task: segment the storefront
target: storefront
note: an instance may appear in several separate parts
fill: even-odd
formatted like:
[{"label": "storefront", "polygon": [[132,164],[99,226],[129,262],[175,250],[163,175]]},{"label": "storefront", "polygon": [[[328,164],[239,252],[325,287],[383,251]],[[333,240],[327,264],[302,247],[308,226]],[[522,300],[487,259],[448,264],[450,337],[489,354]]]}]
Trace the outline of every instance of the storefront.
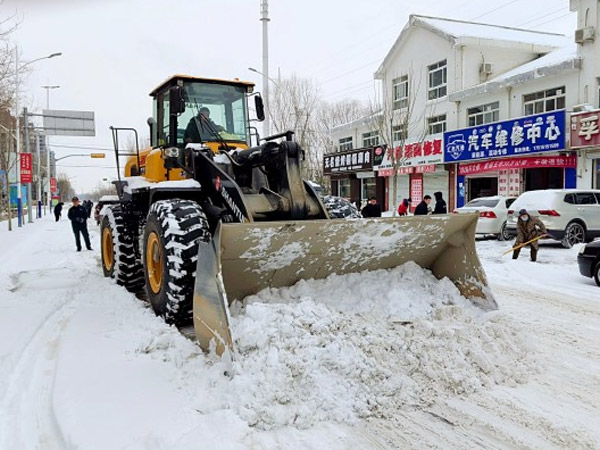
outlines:
[{"label": "storefront", "polygon": [[579,152],[582,182],[580,187],[589,188],[600,189],[600,110],[585,112],[575,113],[570,116],[570,148]]},{"label": "storefront", "polygon": [[577,158],[565,152],[565,111],[542,114],[453,131],[445,133],[445,163],[456,163],[456,206],[458,207],[475,198],[494,195],[517,196],[524,191],[557,188],[574,188],[577,180]]},{"label": "storefront", "polygon": [[373,168],[373,148],[363,148],[326,155],[324,157],[323,165],[324,175],[329,176],[331,180],[332,194],[338,196],[345,198],[355,203],[359,207],[363,204],[371,197],[376,197],[380,204],[384,204],[385,186],[383,180],[377,180]]},{"label": "storefront", "polygon": [[[448,174],[444,168],[443,161],[443,139],[431,139],[416,143],[407,143],[403,145],[395,144],[393,156],[384,146],[375,148],[374,161],[374,168],[377,172],[378,178],[386,179],[387,205],[388,210],[396,209],[403,198],[411,197],[413,210],[422,200],[425,195],[429,195],[433,197],[433,193],[440,191],[445,199],[448,199]],[[395,204],[394,204],[394,176],[397,172]]]}]

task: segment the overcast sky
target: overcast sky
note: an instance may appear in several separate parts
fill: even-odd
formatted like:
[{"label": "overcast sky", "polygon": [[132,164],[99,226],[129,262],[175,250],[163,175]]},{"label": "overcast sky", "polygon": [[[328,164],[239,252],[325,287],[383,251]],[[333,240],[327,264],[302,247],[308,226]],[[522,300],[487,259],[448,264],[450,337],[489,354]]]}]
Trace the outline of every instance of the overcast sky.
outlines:
[{"label": "overcast sky", "polygon": [[[81,193],[91,190],[102,178],[116,176],[109,126],[133,126],[147,136],[146,118],[152,114],[149,92],[170,75],[179,73],[256,81],[260,90],[260,75],[247,71],[248,67],[262,68],[260,0],[5,0],[0,6],[0,18],[16,14],[21,24],[15,36],[25,62],[55,52],[63,52],[62,57],[35,63],[21,90],[28,106],[39,111],[46,106],[46,95],[41,86],[48,84],[62,87],[51,92],[50,105],[53,109],[91,110],[96,112],[96,138],[53,137],[51,141],[58,157],[74,153],[87,153],[106,149],[107,159],[70,158],[60,162],[59,171],[69,175],[77,191]],[[350,1],[345,0],[270,0],[270,76],[276,79],[278,67],[282,77],[294,74],[319,81],[324,100],[339,100],[347,96],[367,100],[374,94],[373,73],[406,23],[410,13],[453,18],[562,33],[572,36],[575,25],[575,15],[569,13],[568,0],[422,0],[418,1],[390,0]]]}]

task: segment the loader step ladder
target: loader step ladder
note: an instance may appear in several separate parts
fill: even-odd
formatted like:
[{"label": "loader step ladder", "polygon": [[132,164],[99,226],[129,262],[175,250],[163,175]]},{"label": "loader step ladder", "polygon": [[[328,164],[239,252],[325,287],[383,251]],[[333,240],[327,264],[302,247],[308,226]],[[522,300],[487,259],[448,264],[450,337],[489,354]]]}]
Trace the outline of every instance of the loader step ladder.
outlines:
[{"label": "loader step ladder", "polygon": [[[139,139],[137,130],[133,128],[119,127],[111,127],[110,128],[112,135],[115,154],[118,178],[119,182],[121,182],[120,157],[124,157],[135,156],[137,160],[137,164],[138,176],[141,167],[140,162]],[[133,132],[135,136],[135,152],[130,150],[123,150],[123,151],[119,149],[119,131],[126,132]]]}]

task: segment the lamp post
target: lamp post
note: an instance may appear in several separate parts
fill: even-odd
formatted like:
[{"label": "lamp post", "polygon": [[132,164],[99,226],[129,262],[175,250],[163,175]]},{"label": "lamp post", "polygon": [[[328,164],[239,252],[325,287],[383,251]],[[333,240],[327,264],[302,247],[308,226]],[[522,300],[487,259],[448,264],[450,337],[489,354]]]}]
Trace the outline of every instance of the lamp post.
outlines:
[{"label": "lamp post", "polygon": [[20,162],[20,148],[21,144],[20,139],[20,132],[19,89],[20,87],[19,72],[29,65],[41,60],[48,59],[63,55],[59,52],[50,54],[50,55],[32,60],[21,65],[19,63],[19,56],[18,47],[15,46],[15,105],[16,127],[16,145],[17,159],[16,163],[17,187],[17,202],[18,226],[22,228],[22,198],[21,185]]},{"label": "lamp post", "polygon": [[[52,175],[51,173],[50,160],[50,140],[49,136],[45,135],[46,158],[47,166],[47,200],[48,214],[50,214],[52,209],[52,196],[50,180]],[[46,90],[46,100],[47,98],[46,106],[46,110],[49,110],[50,106],[50,90],[57,89],[61,87],[58,85],[46,85],[41,87]]]},{"label": "lamp post", "polygon": [[261,0],[261,17],[260,21],[262,22],[262,61],[263,89],[265,94],[266,106],[264,125],[264,131],[265,137],[270,136],[270,122],[269,111],[270,107],[269,98],[269,88],[268,81],[269,77],[268,50],[268,23],[270,20],[268,16],[268,0]]},{"label": "lamp post", "polygon": [[270,104],[268,84],[269,81],[279,88],[279,82],[268,76],[264,73],[252,67],[249,67],[248,70],[255,73],[260,74],[263,78],[263,88],[265,96],[264,103],[265,107],[265,111],[264,130],[265,137],[270,134]]}]

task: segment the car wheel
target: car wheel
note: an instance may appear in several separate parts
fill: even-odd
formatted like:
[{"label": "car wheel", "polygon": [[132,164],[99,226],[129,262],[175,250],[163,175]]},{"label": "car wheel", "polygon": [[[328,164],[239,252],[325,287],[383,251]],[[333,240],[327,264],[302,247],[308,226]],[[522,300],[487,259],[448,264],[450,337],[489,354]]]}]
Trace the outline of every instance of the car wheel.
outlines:
[{"label": "car wheel", "polygon": [[506,241],[510,240],[511,237],[508,231],[506,220],[501,226],[499,235],[498,236],[498,240],[502,241]]},{"label": "car wheel", "polygon": [[598,262],[597,262],[594,268],[593,273],[594,279],[597,285],[600,286],[600,261]]},{"label": "car wheel", "polygon": [[565,230],[565,235],[562,241],[563,247],[568,248],[572,247],[576,244],[585,242],[586,238],[586,234],[585,229],[580,223],[574,222],[568,225]]}]

